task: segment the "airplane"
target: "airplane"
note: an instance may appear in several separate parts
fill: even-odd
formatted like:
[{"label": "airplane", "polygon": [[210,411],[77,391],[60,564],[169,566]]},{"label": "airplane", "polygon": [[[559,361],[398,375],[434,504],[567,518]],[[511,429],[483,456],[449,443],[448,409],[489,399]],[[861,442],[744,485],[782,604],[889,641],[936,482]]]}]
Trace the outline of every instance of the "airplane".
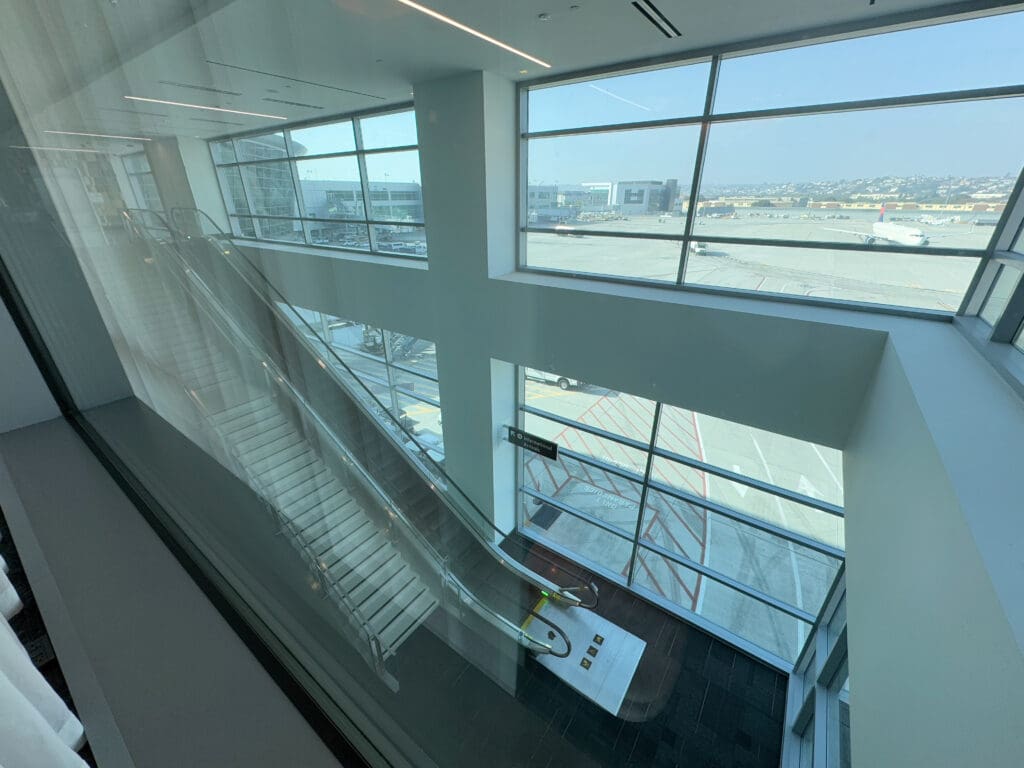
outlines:
[{"label": "airplane", "polygon": [[920,247],[928,245],[931,239],[950,236],[944,235],[929,237],[919,229],[900,224],[885,221],[885,205],[880,208],[878,220],[874,223],[870,234],[856,231],[840,229],[826,228],[828,231],[832,231],[855,235],[861,238],[865,244],[870,245],[880,241],[884,243]]}]

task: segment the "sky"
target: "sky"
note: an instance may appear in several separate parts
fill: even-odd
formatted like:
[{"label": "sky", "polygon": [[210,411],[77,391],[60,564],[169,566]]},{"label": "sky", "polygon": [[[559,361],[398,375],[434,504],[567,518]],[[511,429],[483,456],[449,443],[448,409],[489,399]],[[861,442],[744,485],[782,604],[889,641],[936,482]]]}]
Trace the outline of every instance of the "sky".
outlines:
[{"label": "sky", "polygon": [[[711,127],[703,180],[710,184],[724,184],[868,178],[892,175],[961,176],[1017,175],[1024,160],[1024,98],[717,124]],[[714,102],[718,113],[1010,85],[1024,85],[1024,12],[724,60]],[[528,122],[532,131],[698,115],[703,109],[710,65],[698,64],[531,91]],[[690,178],[697,140],[697,128],[677,128],[530,141],[529,183],[573,183],[607,180]]]}]

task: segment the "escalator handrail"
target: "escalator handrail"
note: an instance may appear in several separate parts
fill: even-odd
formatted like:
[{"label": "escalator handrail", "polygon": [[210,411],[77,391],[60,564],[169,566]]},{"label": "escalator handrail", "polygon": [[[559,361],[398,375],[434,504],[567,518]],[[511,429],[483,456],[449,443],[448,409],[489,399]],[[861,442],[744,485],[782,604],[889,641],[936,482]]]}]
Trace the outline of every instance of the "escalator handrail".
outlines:
[{"label": "escalator handrail", "polygon": [[[328,439],[344,458],[346,464],[366,487],[383,502],[390,519],[397,520],[405,531],[412,534],[412,540],[423,558],[432,564],[435,573],[477,613],[521,642],[524,637],[532,651],[564,657],[553,646],[529,635],[518,625],[485,603],[447,568],[446,561],[407,518],[386,492],[355,458],[274,362],[259,350],[223,307],[212,290],[180,254],[175,254],[185,274],[197,287],[206,300],[230,331],[230,335],[238,338],[249,355],[266,368],[272,381],[277,382],[296,404]],[[567,644],[566,656],[571,650],[571,645],[565,632],[547,620]],[[153,211],[143,211],[159,218]]]},{"label": "escalator handrail", "polygon": [[[334,350],[332,345],[319,334],[255,264],[231,241],[229,236],[201,209],[177,207],[171,209],[170,214],[175,223],[179,214],[189,214],[203,217],[218,233],[217,244],[226,243],[259,278],[261,284],[289,308],[313,337],[317,339],[332,357],[332,362],[344,369],[380,410],[379,414],[368,414],[377,426],[382,417],[389,420],[389,425],[398,429],[409,442],[419,445],[415,435],[398,420]],[[580,586],[565,588],[536,573],[518,561],[509,557],[495,542],[485,537],[471,521],[466,526],[477,541],[489,551],[501,564],[543,591],[550,593],[555,599],[579,607],[594,607],[597,603],[597,593],[592,582],[581,580]],[[472,510],[477,518],[499,535],[504,535],[457,484],[447,475],[442,467],[424,450],[422,458],[411,456],[405,450],[401,452],[413,467],[448,504],[462,518],[460,500]],[[301,343],[309,348],[310,344],[304,333],[296,333],[295,325],[281,310],[274,300],[267,300],[246,274],[228,262]],[[324,369],[344,387],[351,386],[339,378],[331,365]],[[191,239],[191,235],[178,232],[176,227],[168,227],[171,236]],[[594,598],[590,601],[585,601],[573,592],[590,591]],[[365,411],[366,407],[360,397],[353,397],[356,406]],[[448,488],[454,488],[458,495],[454,499]],[[389,439],[394,440],[394,436],[381,429]],[[311,347],[312,352],[319,358],[319,352]]]}]

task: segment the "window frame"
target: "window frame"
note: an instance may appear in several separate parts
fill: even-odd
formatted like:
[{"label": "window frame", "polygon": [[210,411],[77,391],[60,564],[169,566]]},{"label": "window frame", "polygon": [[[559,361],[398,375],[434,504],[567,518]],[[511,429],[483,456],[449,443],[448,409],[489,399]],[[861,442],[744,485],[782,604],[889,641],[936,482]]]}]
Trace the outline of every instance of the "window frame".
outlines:
[{"label": "window frame", "polygon": [[[393,251],[379,248],[377,227],[384,226],[413,228],[426,233],[425,221],[404,221],[371,217],[372,205],[365,159],[367,155],[414,151],[419,153],[419,144],[390,146],[368,149],[363,146],[361,120],[384,115],[415,112],[412,101],[383,108],[364,110],[287,123],[272,130],[264,128],[212,137],[205,142],[215,171],[224,168],[238,169],[248,214],[228,213],[233,238],[251,242],[281,243],[355,253],[365,253],[423,263],[428,260],[428,254]],[[364,218],[329,218],[308,215],[296,164],[302,161],[328,159],[337,157],[353,157],[357,160],[360,178],[355,192],[361,193]],[[283,163],[289,168],[297,216],[260,215],[253,211],[253,193],[242,167],[269,163]],[[291,132],[346,121],[352,122],[355,149],[304,155],[293,155]],[[366,228],[366,248],[311,242],[308,224],[350,224]],[[235,142],[270,133],[281,133],[284,144],[283,157],[240,160]],[[295,222],[301,238],[299,242],[268,237],[263,234],[261,222],[277,220]],[[228,141],[236,160],[230,162],[218,161],[213,145]],[[255,237],[237,233],[242,229],[236,222],[247,220],[255,233]],[[221,174],[217,173],[219,191],[226,207],[225,189],[221,183]],[[419,204],[422,209],[422,184]]]},{"label": "window frame", "polygon": [[[730,643],[786,673],[793,671],[793,663],[689,609],[635,582],[636,565],[640,551],[648,551],[698,575],[716,582],[805,624],[809,635],[818,618],[809,612],[643,537],[643,524],[648,518],[647,497],[650,490],[702,508],[707,512],[749,527],[837,561],[836,579],[843,572],[846,551],[786,529],[747,513],[669,485],[651,476],[653,461],[659,458],[715,475],[843,519],[845,515],[841,507],[756,478],[742,475],[706,462],[669,451],[657,444],[663,403],[655,400],[649,440],[644,441],[624,436],[526,404],[526,365],[516,365],[516,426],[526,431],[526,415],[532,415],[646,453],[646,467],[642,473],[559,445],[559,453],[573,461],[640,485],[641,496],[637,508],[637,520],[633,535],[587,511],[555,498],[530,485],[526,476],[526,456],[523,448],[515,448],[515,526],[519,534],[571,560],[579,563],[617,584],[723,638]],[[527,525],[525,510],[526,499],[538,500],[630,544],[632,548],[626,577],[610,568],[562,545]],[[835,588],[834,581],[824,596],[823,607],[827,604]]]},{"label": "window frame", "polygon": [[[1024,97],[1024,84],[959,90],[723,113],[714,112],[714,101],[722,60],[882,34],[912,27],[905,20],[897,27],[854,26],[843,34],[834,28],[786,41],[751,41],[676,55],[652,57],[578,72],[526,80],[518,82],[516,161],[516,221],[518,234],[515,250],[516,272],[715,295],[730,296],[887,314],[947,322],[964,313],[982,275],[997,252],[1011,249],[1017,230],[1024,239],[1024,211],[1022,207],[1024,171],[1022,167],[988,243],[984,248],[954,248],[889,245],[882,247],[858,243],[719,237],[694,233],[694,223],[710,128],[713,124],[790,116],[853,112],[877,109]],[[683,234],[663,237],[681,243],[676,283],[579,271],[528,265],[526,238],[530,232],[557,232],[553,227],[531,227],[528,221],[529,199],[528,143],[531,139],[683,125],[701,126]],[[906,253],[939,258],[947,256],[971,257],[980,259],[957,312],[839,299],[828,299],[695,284],[684,281],[690,244],[696,242],[838,250],[854,253]],[[702,115],[541,131],[529,131],[529,92],[534,89],[710,61],[704,109]],[[935,18],[922,15],[917,21],[918,28],[1010,13],[1020,9],[991,9],[987,12]],[[588,234],[624,238],[650,238],[652,234],[611,232],[587,229]]]}]

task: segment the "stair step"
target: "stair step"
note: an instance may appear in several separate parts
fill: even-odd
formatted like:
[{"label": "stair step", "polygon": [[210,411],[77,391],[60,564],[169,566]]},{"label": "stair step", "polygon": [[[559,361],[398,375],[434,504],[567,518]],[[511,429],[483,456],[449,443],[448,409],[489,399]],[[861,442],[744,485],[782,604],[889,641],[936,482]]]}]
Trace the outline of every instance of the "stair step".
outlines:
[{"label": "stair step", "polygon": [[366,617],[377,634],[381,634],[390,624],[404,615],[406,609],[419,597],[425,592],[426,588],[418,578],[414,578],[396,594],[375,613]]},{"label": "stair step", "polygon": [[302,454],[311,452],[309,444],[298,436],[296,441],[284,448],[263,458],[247,462],[246,465],[251,472],[258,476],[262,476],[274,470],[279,466],[292,461]]},{"label": "stair step", "polygon": [[379,579],[374,576],[365,583],[371,586],[371,591],[359,605],[360,612],[367,618],[374,616],[412,584],[418,580],[415,573],[407,565],[393,573],[390,579]]},{"label": "stair step", "polygon": [[294,519],[314,507],[327,501],[344,488],[336,479],[332,478],[325,485],[312,489],[304,495],[299,495],[278,506],[281,512],[289,519]]},{"label": "stair step", "polygon": [[267,442],[250,446],[247,450],[240,450],[239,454],[244,464],[248,467],[253,463],[271,457],[276,453],[289,447],[299,442],[304,442],[302,436],[293,431],[283,435],[269,436]]},{"label": "stair step", "polygon": [[[288,473],[283,472],[265,475],[262,481],[267,491],[275,496],[281,496],[300,484],[326,470],[324,463],[315,457],[307,457],[309,463],[297,466]],[[278,474],[276,479],[272,479],[274,474]]]},{"label": "stair step", "polygon": [[344,559],[357,550],[372,537],[380,533],[366,514],[353,516],[338,526],[329,528],[316,538],[310,540],[310,546],[321,560],[329,567]]},{"label": "stair step", "polygon": [[343,488],[333,495],[313,504],[307,509],[289,518],[298,531],[302,532],[325,519],[328,515],[332,515],[334,520],[340,523],[352,514],[361,510]]},{"label": "stair step", "polygon": [[221,411],[213,415],[212,420],[219,426],[223,426],[235,419],[266,408],[272,405],[274,401],[268,397],[261,397]]},{"label": "stair step", "polygon": [[388,656],[393,655],[404,640],[429,617],[431,613],[439,604],[437,600],[429,590],[425,589],[414,601],[404,609],[403,615],[389,624],[380,634],[380,638],[388,649]]},{"label": "stair step", "polygon": [[286,424],[288,421],[284,415],[275,411],[268,411],[268,416],[265,420],[253,422],[243,426],[232,425],[228,428],[223,429],[222,433],[233,443],[238,445],[251,438]]},{"label": "stair step", "polygon": [[[352,581],[352,586],[346,590],[353,602],[361,606],[368,601],[389,582],[403,571],[408,571],[409,567],[399,555],[397,550],[393,548],[383,547],[356,569],[363,572],[361,582]],[[374,561],[375,567],[364,570],[364,565],[370,560]]]},{"label": "stair step", "polygon": [[[274,494],[272,500],[279,508],[284,509],[318,491],[336,480],[330,471],[324,468],[317,473],[308,477],[298,484],[279,494]],[[326,500],[327,496],[323,495],[318,497],[320,501]]]},{"label": "stair step", "polygon": [[342,537],[350,535],[367,523],[368,519],[363,511],[353,503],[339,509],[332,509],[311,520],[301,531],[302,538],[315,552],[319,553],[328,549]]},{"label": "stair step", "polygon": [[295,455],[272,464],[268,468],[257,473],[263,482],[270,484],[292,472],[318,459],[314,451],[307,444],[304,449],[295,453]]},{"label": "stair step", "polygon": [[389,543],[380,532],[374,529],[375,534],[350,551],[341,558],[332,563],[328,563],[328,570],[332,577],[339,581],[344,580],[347,575],[355,570],[361,562],[371,557],[382,547],[390,547]]},{"label": "stair step", "polygon": [[369,582],[370,576],[379,570],[382,571],[396,561],[399,567],[405,566],[404,560],[399,555],[395,548],[385,546],[376,551],[353,569],[343,578],[338,581],[339,587],[350,594],[358,590],[361,585]]}]

